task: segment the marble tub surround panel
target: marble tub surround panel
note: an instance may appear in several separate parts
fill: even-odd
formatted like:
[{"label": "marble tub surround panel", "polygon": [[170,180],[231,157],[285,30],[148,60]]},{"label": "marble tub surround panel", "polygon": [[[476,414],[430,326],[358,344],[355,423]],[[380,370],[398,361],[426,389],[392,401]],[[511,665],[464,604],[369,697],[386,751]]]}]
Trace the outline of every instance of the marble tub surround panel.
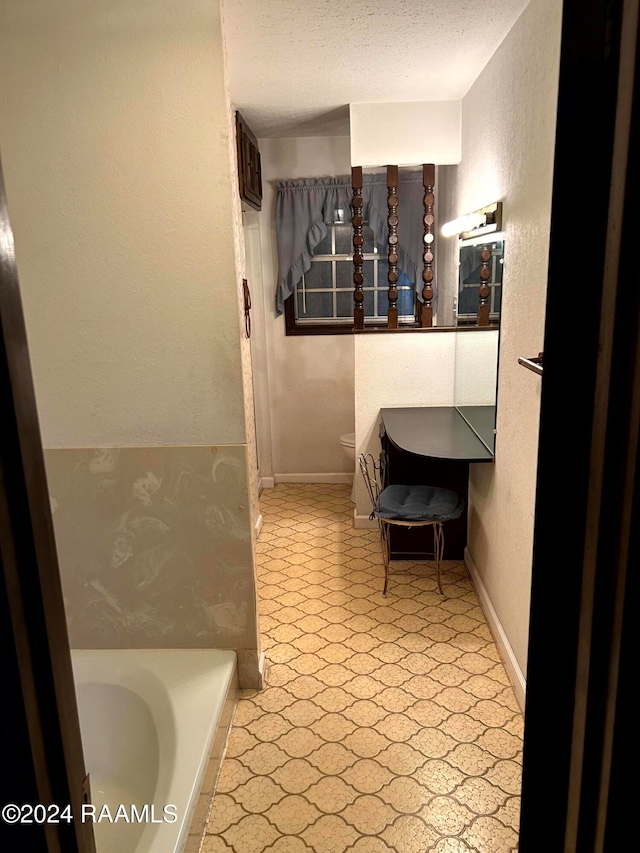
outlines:
[{"label": "marble tub surround panel", "polygon": [[236,446],[149,447],[94,449],[46,449],[45,457],[71,645],[75,648],[232,648],[257,654],[257,631],[250,510],[247,483],[246,447]]}]

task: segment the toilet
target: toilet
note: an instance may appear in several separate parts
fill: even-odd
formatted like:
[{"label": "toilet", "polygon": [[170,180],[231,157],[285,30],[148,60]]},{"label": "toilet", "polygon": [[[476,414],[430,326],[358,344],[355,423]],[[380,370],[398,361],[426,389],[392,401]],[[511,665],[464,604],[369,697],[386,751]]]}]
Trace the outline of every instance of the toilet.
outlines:
[{"label": "toilet", "polygon": [[[355,472],[355,462],[356,458],[355,445],[355,433],[340,435],[340,444],[343,450],[352,463]],[[354,481],[351,496],[351,501],[356,504],[356,486],[355,473],[354,474]]]}]

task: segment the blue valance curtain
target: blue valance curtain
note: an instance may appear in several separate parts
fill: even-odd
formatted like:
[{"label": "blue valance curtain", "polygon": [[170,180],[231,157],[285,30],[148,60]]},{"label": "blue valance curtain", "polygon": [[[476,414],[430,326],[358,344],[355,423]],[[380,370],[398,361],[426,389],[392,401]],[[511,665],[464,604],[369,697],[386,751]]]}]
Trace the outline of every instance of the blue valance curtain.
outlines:
[{"label": "blue valance curtain", "polygon": [[[276,314],[282,314],[285,300],[293,293],[297,284],[310,268],[313,250],[327,234],[327,226],[336,220],[336,211],[343,209],[346,222],[350,220],[352,193],[350,177],[308,179],[279,182],[276,209],[276,224],[279,271],[276,292]],[[423,230],[423,196],[422,171],[400,172],[398,192],[399,201],[398,210],[398,265],[402,271],[415,285],[419,278],[418,271],[422,266]],[[388,238],[386,174],[364,175],[363,194],[363,216],[375,233],[380,250],[386,252]],[[421,287],[417,287],[419,299]]]}]

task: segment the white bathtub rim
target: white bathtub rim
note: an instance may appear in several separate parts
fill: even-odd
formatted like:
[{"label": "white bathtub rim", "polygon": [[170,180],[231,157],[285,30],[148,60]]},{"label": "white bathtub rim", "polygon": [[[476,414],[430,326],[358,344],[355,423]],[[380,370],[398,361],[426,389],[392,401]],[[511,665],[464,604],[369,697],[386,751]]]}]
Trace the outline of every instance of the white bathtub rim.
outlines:
[{"label": "white bathtub rim", "polygon": [[[171,803],[177,807],[178,819],[175,824],[146,824],[135,853],[153,853],[157,849],[158,833],[162,831],[163,849],[179,850],[186,839],[192,815],[202,784],[214,738],[236,667],[236,653],[231,650],[175,650],[139,649],[133,650],[73,650],[74,672],[78,681],[118,684],[132,689],[146,701],[151,700],[149,705],[159,736],[171,724],[175,733],[173,756],[167,760],[167,743],[160,740],[160,764],[157,789],[154,799],[156,814],[161,813],[163,805]],[[158,699],[157,690],[167,690],[167,702]],[[172,848],[168,847],[170,833]],[[167,719],[168,705],[171,720]]]}]

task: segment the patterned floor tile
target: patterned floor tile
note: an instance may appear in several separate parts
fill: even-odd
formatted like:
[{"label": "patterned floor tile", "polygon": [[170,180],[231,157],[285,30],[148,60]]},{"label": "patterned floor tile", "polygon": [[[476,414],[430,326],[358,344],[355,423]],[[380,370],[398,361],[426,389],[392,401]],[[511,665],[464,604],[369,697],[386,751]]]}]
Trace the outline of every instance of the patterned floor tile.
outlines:
[{"label": "patterned floor tile", "polygon": [[443,567],[444,597],[439,596],[431,563],[393,563],[388,598],[381,597],[383,570],[377,531],[352,529],[348,486],[280,485],[261,496],[264,527],[257,547],[261,635],[267,659],[265,690],[244,692],[239,701],[201,853],[348,853],[513,853],[517,848],[523,719],[463,563],[447,561]]}]

